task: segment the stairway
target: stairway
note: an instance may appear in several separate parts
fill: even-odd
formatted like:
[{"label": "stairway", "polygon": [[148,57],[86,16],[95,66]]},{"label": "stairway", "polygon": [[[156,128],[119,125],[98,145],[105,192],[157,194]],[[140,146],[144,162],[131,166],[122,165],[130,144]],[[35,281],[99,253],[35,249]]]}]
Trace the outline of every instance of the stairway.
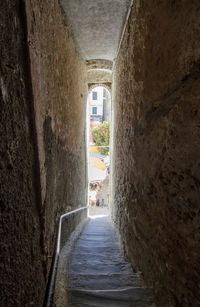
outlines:
[{"label": "stairway", "polygon": [[125,307],[138,306],[136,307],[154,306],[152,292],[148,289],[143,287],[141,284],[137,274],[133,272],[130,264],[125,261],[121,253],[118,238],[108,217],[100,217],[102,218],[91,219],[89,223],[78,240],[73,252],[69,266],[68,291],[71,307],[77,306],[78,307],[92,306],[105,307],[119,307],[117,306]]}]

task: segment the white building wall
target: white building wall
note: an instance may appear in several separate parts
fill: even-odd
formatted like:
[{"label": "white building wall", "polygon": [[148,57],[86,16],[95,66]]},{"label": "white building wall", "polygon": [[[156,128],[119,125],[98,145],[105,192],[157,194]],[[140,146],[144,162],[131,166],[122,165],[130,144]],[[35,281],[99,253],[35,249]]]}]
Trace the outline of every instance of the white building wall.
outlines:
[{"label": "white building wall", "polygon": [[[90,115],[94,115],[92,113],[92,109],[94,106],[97,107],[97,115],[103,116],[103,89],[102,87],[98,87],[94,89],[93,89],[90,94],[89,96],[90,108]],[[97,100],[93,100],[93,92],[97,92]]]}]

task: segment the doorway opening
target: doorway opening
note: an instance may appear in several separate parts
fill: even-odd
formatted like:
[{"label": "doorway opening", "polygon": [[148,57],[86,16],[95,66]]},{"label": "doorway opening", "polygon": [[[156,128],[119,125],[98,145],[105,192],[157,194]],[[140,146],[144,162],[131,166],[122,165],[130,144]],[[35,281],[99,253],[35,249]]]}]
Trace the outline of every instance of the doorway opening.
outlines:
[{"label": "doorway opening", "polygon": [[110,138],[111,108],[111,97],[110,93],[108,89],[102,86],[96,86],[89,92],[88,97],[87,120],[88,142],[88,199],[89,215],[91,218],[95,218],[101,216],[109,215],[110,203]]}]

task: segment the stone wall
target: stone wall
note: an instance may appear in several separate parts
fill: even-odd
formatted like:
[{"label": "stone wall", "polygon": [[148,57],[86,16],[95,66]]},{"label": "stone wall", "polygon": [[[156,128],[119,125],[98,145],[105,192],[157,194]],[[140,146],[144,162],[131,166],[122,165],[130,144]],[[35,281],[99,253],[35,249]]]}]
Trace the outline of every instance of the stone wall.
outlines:
[{"label": "stone wall", "polygon": [[85,62],[80,58],[68,29],[64,25],[61,12],[58,1],[34,1],[30,0],[26,2],[26,7],[28,27],[28,38],[30,51],[31,67],[37,134],[39,154],[41,187],[42,193],[42,205],[41,210],[44,221],[44,240],[46,243],[47,252],[51,257],[54,244],[55,226],[58,221],[60,215],[79,207],[83,207],[86,203],[86,193],[87,189],[85,155],[85,128],[87,89],[87,72]]},{"label": "stone wall", "polygon": [[158,306],[198,306],[200,302],[200,269],[199,265],[200,249],[200,206],[199,202],[200,192],[200,112],[199,108],[200,94],[200,1],[135,0],[134,5],[115,66],[113,90],[114,122],[112,175],[113,179],[112,191],[113,203],[112,213],[122,235],[122,240],[127,254],[135,269],[141,272],[145,281],[149,286],[153,286],[159,301]]},{"label": "stone wall", "polygon": [[0,5],[0,16],[1,20],[0,29],[0,52],[1,56],[0,77],[0,130],[1,134],[0,151],[1,160],[0,165],[1,247],[1,289],[0,306],[42,306],[50,261],[53,251],[58,219],[60,215],[85,205],[86,199],[85,130],[85,107],[87,90],[86,83],[86,69],[84,61],[79,57],[70,34],[63,24],[59,6],[57,1],[13,1],[5,0]]},{"label": "stone wall", "polygon": [[26,43],[26,28],[25,11],[21,1],[1,1],[0,6],[0,54],[1,58],[0,71],[0,231],[1,235],[0,254],[0,307],[9,306],[9,307],[24,306],[41,306],[44,294],[45,286],[45,276],[46,266],[44,261],[44,243],[42,240],[42,221],[40,213],[40,189],[38,171],[38,164],[35,133],[32,92],[30,79],[28,47]]}]

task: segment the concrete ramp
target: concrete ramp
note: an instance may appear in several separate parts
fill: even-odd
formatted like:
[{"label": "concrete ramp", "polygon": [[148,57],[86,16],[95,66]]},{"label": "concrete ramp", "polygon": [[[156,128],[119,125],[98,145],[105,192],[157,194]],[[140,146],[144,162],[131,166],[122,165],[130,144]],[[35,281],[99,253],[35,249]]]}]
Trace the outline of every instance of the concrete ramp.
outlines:
[{"label": "concrete ramp", "polygon": [[69,264],[68,279],[68,285],[69,305],[72,307],[96,306],[103,307],[110,306],[108,307],[145,306],[155,306],[153,302],[153,297],[151,291],[143,286],[140,281],[138,275],[134,273],[129,263],[126,262],[121,252],[118,238],[108,217],[100,217],[102,218],[91,219],[90,221],[79,238],[72,254],[71,260]]}]

